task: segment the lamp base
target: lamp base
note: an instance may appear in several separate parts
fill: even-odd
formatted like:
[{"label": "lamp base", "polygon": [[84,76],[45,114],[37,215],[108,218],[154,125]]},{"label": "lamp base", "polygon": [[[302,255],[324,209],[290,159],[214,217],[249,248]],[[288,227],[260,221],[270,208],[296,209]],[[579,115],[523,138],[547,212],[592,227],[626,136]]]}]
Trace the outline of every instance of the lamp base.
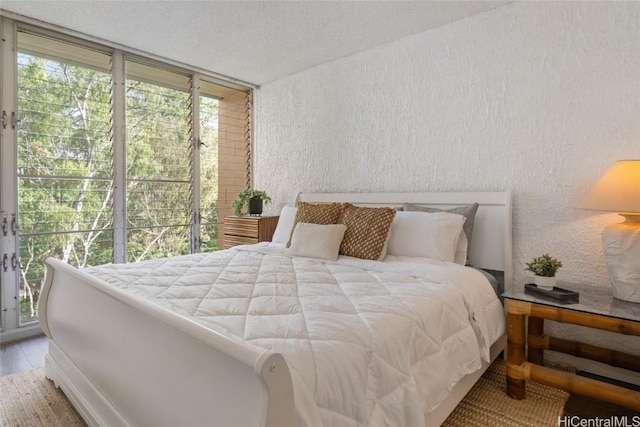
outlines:
[{"label": "lamp base", "polygon": [[640,303],[640,215],[632,215],[622,214],[625,218],[625,222],[612,224],[605,227],[602,233],[602,241],[608,270],[612,283],[614,297],[622,300]]}]

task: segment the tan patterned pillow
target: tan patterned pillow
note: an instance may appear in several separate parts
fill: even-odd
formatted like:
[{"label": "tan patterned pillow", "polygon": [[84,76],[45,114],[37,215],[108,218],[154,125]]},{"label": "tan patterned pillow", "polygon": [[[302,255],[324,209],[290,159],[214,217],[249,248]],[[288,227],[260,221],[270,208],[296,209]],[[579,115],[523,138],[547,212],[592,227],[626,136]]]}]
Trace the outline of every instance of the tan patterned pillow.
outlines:
[{"label": "tan patterned pillow", "polygon": [[297,206],[297,211],[287,246],[290,247],[292,236],[298,222],[324,225],[333,224],[337,224],[343,209],[343,205],[340,203],[315,204],[304,202],[299,202]]},{"label": "tan patterned pillow", "polygon": [[390,227],[396,212],[393,208],[362,208],[349,205],[344,210],[342,214],[341,223],[345,224],[347,228],[340,247],[340,254],[364,259],[379,260],[385,256],[384,252],[385,244],[388,238]]}]

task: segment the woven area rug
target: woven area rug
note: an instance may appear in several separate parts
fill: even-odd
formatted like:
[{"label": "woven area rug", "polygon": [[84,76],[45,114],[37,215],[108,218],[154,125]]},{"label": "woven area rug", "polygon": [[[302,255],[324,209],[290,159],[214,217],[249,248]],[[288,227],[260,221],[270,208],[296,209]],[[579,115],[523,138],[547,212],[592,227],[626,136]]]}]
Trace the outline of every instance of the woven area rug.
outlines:
[{"label": "woven area rug", "polygon": [[61,390],[55,387],[52,381],[45,378],[43,369],[36,369],[0,378],[0,426],[15,427],[83,427],[87,426],[74,409]]},{"label": "woven area rug", "polygon": [[[569,394],[560,390],[534,383],[528,382],[526,386],[527,398],[520,401],[509,398],[505,392],[505,363],[499,359],[492,365],[442,426],[451,427],[480,427],[497,426],[508,427],[512,426],[523,427],[556,427]],[[15,427],[87,427],[73,408],[63,393],[44,377],[44,369],[37,369],[0,378],[0,425]]]},{"label": "woven area rug", "polygon": [[[506,395],[506,368],[503,359],[497,359],[487,370],[443,424],[443,427],[485,427],[490,426],[513,427],[557,427],[559,418],[564,414],[564,406],[571,394],[562,390],[529,381],[526,382],[526,398],[522,400],[515,400]],[[569,372],[570,368],[558,367]]]}]

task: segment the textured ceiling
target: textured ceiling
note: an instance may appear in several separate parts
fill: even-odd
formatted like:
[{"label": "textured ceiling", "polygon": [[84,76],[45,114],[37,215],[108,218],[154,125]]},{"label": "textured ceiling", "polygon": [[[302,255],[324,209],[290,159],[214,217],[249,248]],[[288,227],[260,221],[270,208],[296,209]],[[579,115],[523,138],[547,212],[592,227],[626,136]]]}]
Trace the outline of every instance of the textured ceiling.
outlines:
[{"label": "textured ceiling", "polygon": [[82,33],[213,72],[258,85],[290,75],[308,68],[411,35],[497,7],[506,2],[454,1],[58,1],[1,0],[0,7],[4,10],[64,27]]}]

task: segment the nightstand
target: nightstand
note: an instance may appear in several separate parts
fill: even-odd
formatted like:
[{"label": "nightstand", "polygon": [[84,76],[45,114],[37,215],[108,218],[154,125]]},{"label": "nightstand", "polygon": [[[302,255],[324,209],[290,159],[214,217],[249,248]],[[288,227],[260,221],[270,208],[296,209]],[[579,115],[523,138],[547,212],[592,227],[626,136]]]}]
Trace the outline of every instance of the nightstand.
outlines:
[{"label": "nightstand", "polygon": [[253,244],[265,241],[270,241],[275,230],[279,216],[244,216],[240,217],[236,216],[225,217],[224,228],[224,245],[223,249],[227,249],[237,245]]},{"label": "nightstand", "polygon": [[640,304],[615,299],[609,288],[580,285],[561,284],[560,287],[579,292],[579,303],[565,303],[525,293],[524,290],[513,290],[503,294],[507,313],[507,393],[511,398],[520,399],[525,398],[525,382],[529,380],[562,389],[569,392],[586,396],[640,411],[640,392],[542,366],[544,350],[552,350],[594,360],[634,371],[640,372],[640,357],[613,350],[549,336],[544,333],[544,319],[567,323],[629,335],[640,336]]}]

